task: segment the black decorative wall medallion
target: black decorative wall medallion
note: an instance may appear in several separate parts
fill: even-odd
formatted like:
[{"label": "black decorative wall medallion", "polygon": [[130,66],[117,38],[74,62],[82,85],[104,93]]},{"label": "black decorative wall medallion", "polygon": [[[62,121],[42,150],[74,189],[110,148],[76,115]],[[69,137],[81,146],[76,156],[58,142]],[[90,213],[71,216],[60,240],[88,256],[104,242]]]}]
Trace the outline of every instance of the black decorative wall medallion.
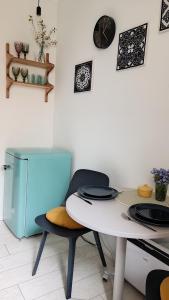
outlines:
[{"label": "black decorative wall medallion", "polygon": [[91,89],[92,70],[92,61],[88,61],[90,62],[83,63],[75,66],[75,72],[74,87],[74,91],[75,93],[79,92],[90,91]]},{"label": "black decorative wall medallion", "polygon": [[162,0],[161,15],[160,27],[160,31],[162,31],[169,28],[169,0]]},{"label": "black decorative wall medallion", "polygon": [[145,48],[146,44],[147,28],[148,24],[147,23],[129,30],[119,34],[119,44],[118,49],[117,66],[117,70],[120,70],[138,66],[144,64]]}]

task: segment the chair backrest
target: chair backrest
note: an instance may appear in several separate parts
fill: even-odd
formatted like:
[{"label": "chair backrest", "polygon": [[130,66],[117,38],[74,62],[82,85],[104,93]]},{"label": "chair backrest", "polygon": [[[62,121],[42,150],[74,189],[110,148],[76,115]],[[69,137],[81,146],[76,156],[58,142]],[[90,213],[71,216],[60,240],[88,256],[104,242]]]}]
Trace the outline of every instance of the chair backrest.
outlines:
[{"label": "chair backrest", "polygon": [[83,169],[78,169],[74,174],[70,182],[70,184],[67,193],[65,197],[65,202],[69,196],[77,191],[79,187],[84,186],[82,185],[86,185],[105,186],[109,186],[109,178],[106,174],[99,172],[91,170]]}]

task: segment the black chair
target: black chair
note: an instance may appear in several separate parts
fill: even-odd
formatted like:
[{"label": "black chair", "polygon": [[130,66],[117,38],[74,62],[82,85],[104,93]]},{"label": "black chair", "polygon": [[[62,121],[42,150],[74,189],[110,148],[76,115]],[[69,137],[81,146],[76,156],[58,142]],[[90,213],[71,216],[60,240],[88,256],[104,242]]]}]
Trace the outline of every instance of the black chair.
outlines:
[{"label": "black chair", "polygon": [[158,269],[160,270],[154,270],[149,273],[146,280],[146,300],[161,300],[160,293],[160,286],[162,282],[165,278],[169,276],[169,271]]},{"label": "black chair", "polygon": [[[38,266],[42,253],[48,233],[52,233],[69,239],[68,267],[67,274],[66,295],[66,299],[71,298],[73,275],[74,264],[75,252],[76,242],[77,238],[92,230],[87,228],[75,229],[69,229],[62,227],[56,225],[47,220],[45,214],[35,217],[35,222],[40,226],[43,231],[42,238],[33,270],[32,275],[35,275],[37,270]],[[76,192],[80,186],[86,185],[105,186],[109,186],[109,180],[108,176],[102,173],[96,171],[81,169],[76,171],[71,180],[65,199],[65,204],[67,198],[72,194]],[[93,231],[95,240],[103,266],[106,267],[106,263],[103,252],[98,232]]]}]

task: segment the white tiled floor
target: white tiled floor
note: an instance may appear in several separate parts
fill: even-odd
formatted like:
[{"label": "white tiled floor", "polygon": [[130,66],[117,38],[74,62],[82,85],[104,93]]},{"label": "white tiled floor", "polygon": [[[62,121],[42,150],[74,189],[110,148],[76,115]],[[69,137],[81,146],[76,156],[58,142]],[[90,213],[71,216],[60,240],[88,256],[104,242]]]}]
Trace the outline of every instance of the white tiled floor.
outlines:
[{"label": "white tiled floor", "polygon": [[[32,278],[31,273],[33,265],[39,245],[40,237],[38,236],[20,240],[16,239],[2,222],[0,222],[0,300],[65,300],[64,288],[66,275],[66,267],[68,243],[66,239],[58,237],[53,235],[49,235],[47,241],[41,261],[36,275]],[[75,265],[72,299],[81,300],[112,300],[112,285],[110,281],[104,283],[101,275],[102,269],[97,251],[94,247],[79,239],[77,245]],[[124,300],[142,300],[145,298],[127,283],[126,282],[124,292]],[[108,263],[111,267],[111,262]]]}]

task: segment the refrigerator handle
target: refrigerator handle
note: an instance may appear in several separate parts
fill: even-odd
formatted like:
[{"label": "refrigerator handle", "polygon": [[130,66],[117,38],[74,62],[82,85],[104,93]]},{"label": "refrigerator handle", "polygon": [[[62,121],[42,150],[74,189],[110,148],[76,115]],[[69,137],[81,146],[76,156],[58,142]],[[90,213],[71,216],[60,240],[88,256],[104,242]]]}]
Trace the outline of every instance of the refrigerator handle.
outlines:
[{"label": "refrigerator handle", "polygon": [[4,170],[6,170],[12,167],[9,165],[4,165],[2,166]]}]

